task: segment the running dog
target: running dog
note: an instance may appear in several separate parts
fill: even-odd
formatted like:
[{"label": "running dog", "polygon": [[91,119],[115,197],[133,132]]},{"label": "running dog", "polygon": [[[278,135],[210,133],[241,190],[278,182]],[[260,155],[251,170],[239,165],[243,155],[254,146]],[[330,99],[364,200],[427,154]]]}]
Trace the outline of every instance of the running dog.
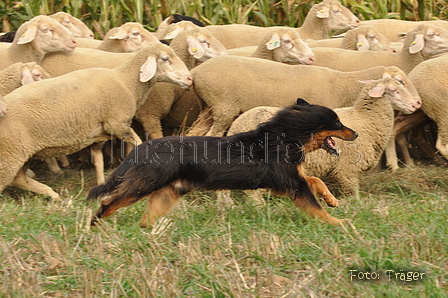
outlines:
[{"label": "running dog", "polygon": [[187,137],[173,136],[147,141],[136,147],[107,179],[104,184],[93,187],[90,191],[87,199],[104,198],[99,209],[92,219],[91,224],[95,225],[103,218],[109,217],[119,208],[126,207],[148,196],[148,205],[140,226],[146,226],[148,222],[154,224],[156,219],[168,213],[179,201],[183,195],[194,189],[211,190],[243,190],[263,188],[272,190],[274,194],[289,196],[297,207],[313,217],[335,225],[340,224],[342,220],[332,217],[317,201],[303,173],[301,165],[306,153],[322,148],[331,154],[338,155],[332,136],[351,142],[357,138],[357,133],[343,125],[334,111],[322,106],[308,104],[304,99],[298,99],[297,104],[285,108],[269,121],[261,125],[255,130],[226,137],[192,136]]}]

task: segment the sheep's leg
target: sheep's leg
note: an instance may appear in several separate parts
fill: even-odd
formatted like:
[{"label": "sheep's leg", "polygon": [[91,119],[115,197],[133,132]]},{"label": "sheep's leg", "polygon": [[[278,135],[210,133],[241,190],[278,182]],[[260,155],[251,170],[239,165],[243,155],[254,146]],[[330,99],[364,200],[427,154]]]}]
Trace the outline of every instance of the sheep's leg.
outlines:
[{"label": "sheep's leg", "polygon": [[403,158],[406,165],[411,167],[415,166],[414,162],[410,155],[408,145],[409,147],[409,144],[404,133],[399,133],[398,135],[397,133],[396,139],[397,143],[399,146],[403,155]]},{"label": "sheep's leg", "polygon": [[125,134],[120,137],[119,135],[118,138],[122,141],[126,142],[126,157],[134,148],[134,147],[139,145],[142,144],[142,140],[141,139],[135,131],[131,128],[130,127],[128,133]]},{"label": "sheep's leg", "polygon": [[306,180],[310,187],[312,193],[317,197],[319,197],[325,200],[328,206],[333,207],[337,207],[338,205],[338,201],[330,191],[326,185],[320,178],[316,177],[305,177]]},{"label": "sheep's leg", "polygon": [[[387,145],[385,150],[386,158],[386,165],[394,171],[399,168],[398,163],[398,158],[396,154],[395,142],[396,136],[405,132],[411,129],[428,118],[420,109],[414,113],[409,115],[399,115],[395,118],[393,132],[391,136],[391,139]],[[404,156],[410,156],[407,146],[403,144],[403,139],[402,137],[400,147]]]},{"label": "sheep's leg", "polygon": [[62,200],[58,194],[52,189],[48,186],[33,179],[26,176],[26,173],[27,167],[25,164],[14,179],[12,183],[14,186],[37,193],[47,196],[49,196],[55,201],[62,201]]},{"label": "sheep's leg", "polygon": [[60,155],[62,156],[58,156],[57,159],[61,164],[62,167],[66,168],[70,166],[70,162],[67,156],[65,155]]},{"label": "sheep's leg", "polygon": [[145,228],[149,225],[153,225],[156,223],[157,219],[165,215],[176,206],[179,202],[181,198],[180,194],[174,187],[170,185],[162,188],[152,193],[148,198],[147,202],[146,209],[141,219],[140,223],[140,227]]},{"label": "sheep's leg", "polygon": [[97,184],[101,184],[105,182],[104,168],[104,164],[103,149],[104,142],[99,142],[91,146],[91,152],[92,162],[94,166],[97,182]]},{"label": "sheep's leg", "polygon": [[385,149],[386,162],[386,166],[391,169],[392,173],[399,169],[397,153],[396,150],[395,135],[389,139]]},{"label": "sheep's leg", "polygon": [[140,119],[139,120],[150,139],[154,139],[163,137],[162,128],[162,126],[159,118],[151,116],[150,116]]},{"label": "sheep's leg", "polygon": [[55,157],[49,157],[51,158],[46,158],[45,161],[50,171],[50,172],[55,173],[61,173],[62,171]]},{"label": "sheep's leg", "polygon": [[239,115],[239,111],[228,107],[226,107],[226,110],[221,111],[220,108],[214,109],[213,112],[213,124],[210,129],[207,133],[206,135],[209,136],[213,136],[222,137],[225,133],[232,123],[233,120]]}]

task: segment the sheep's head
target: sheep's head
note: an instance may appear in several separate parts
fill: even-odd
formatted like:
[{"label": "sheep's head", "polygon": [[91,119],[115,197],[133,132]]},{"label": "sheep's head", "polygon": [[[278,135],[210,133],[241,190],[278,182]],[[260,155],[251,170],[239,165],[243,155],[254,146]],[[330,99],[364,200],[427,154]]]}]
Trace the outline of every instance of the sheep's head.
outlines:
[{"label": "sheep's head", "polygon": [[27,63],[23,64],[21,69],[22,73],[22,77],[21,84],[24,85],[38,81],[39,81],[50,78],[52,77],[39,65],[33,62],[30,63]]},{"label": "sheep's head", "polygon": [[394,110],[400,111],[406,114],[410,114],[414,112],[421,107],[422,102],[420,96],[415,94],[415,88],[413,84],[409,82],[409,85],[406,86],[392,77],[386,77],[376,81],[373,81],[373,84],[367,87],[371,89],[368,92],[369,96],[376,98],[383,97],[389,101],[392,106]]},{"label": "sheep's head", "polygon": [[364,51],[368,50],[375,51],[395,51],[392,46],[391,42],[382,34],[372,27],[368,26],[361,26],[361,27],[354,29],[348,31],[345,35],[343,39],[341,44],[341,48],[354,49],[356,48],[359,51]]},{"label": "sheep's head", "polygon": [[50,52],[65,51],[73,51],[76,47],[76,42],[73,34],[68,29],[58,22],[47,16],[40,15],[35,17],[21,25],[18,30],[14,40],[13,45],[32,44],[36,51],[41,53],[43,55]]},{"label": "sheep's head", "polygon": [[[137,51],[145,47],[156,44],[160,43],[160,41],[139,23],[135,22],[127,22],[121,26],[111,29],[106,35],[103,42],[103,45],[109,42],[116,42],[120,44],[115,47],[115,52],[120,52],[129,53]],[[101,45],[99,49],[102,49]]]},{"label": "sheep's head", "polygon": [[[192,77],[190,72],[183,61],[178,57],[170,47],[162,44],[159,44],[143,49],[144,53],[148,52],[145,63],[140,67],[140,82],[147,82],[153,78],[157,81],[174,83],[185,89],[192,85]],[[144,50],[148,48],[148,51]]]},{"label": "sheep's head", "polygon": [[[315,55],[309,47],[300,37],[299,33],[292,29],[280,29],[273,33],[269,33],[261,43],[260,47],[266,47],[267,50],[272,51],[273,56],[273,60],[283,63],[298,64],[302,64],[311,65],[315,63]],[[266,39],[269,40],[264,44]]]},{"label": "sheep's head", "polygon": [[448,30],[441,28],[437,26],[425,24],[420,24],[417,28],[407,33],[405,38],[403,50],[409,49],[409,53],[414,54],[422,51],[422,53],[429,57],[433,57],[440,54],[448,52]]},{"label": "sheep's head", "polygon": [[198,28],[200,27],[196,25],[191,22],[187,21],[183,21],[171,24],[162,30],[161,31],[160,27],[157,33],[157,37],[162,40],[171,40],[175,38],[179,33],[185,30],[194,28]]},{"label": "sheep's head", "polygon": [[59,12],[49,16],[51,17],[60,23],[69,30],[69,31],[73,33],[75,37],[82,38],[88,38],[93,39],[94,35],[92,31],[79,19],[65,12]]},{"label": "sheep's head", "polygon": [[316,12],[316,15],[318,18],[325,19],[328,25],[329,31],[344,30],[356,28],[360,25],[359,19],[347,8],[342,5],[339,1],[335,0],[325,0],[318,4],[313,7]]}]

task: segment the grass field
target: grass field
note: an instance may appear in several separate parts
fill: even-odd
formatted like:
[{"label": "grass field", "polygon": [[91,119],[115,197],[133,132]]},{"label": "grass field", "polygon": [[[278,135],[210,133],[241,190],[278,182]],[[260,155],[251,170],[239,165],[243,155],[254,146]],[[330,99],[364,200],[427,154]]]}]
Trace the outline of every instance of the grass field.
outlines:
[{"label": "grass field", "polygon": [[341,227],[330,226],[304,216],[285,198],[267,198],[266,206],[257,206],[246,200],[242,193],[235,193],[236,201],[234,207],[224,207],[216,203],[213,193],[196,193],[185,198],[181,206],[153,229],[141,229],[137,225],[144,208],[144,202],[122,209],[107,220],[101,228],[91,228],[88,223],[92,212],[98,207],[98,202],[86,202],[85,197],[89,188],[94,185],[93,170],[65,170],[65,175],[54,177],[44,172],[37,172],[41,179],[63,194],[64,203],[54,203],[18,189],[10,188],[0,195],[0,297],[448,297],[448,168],[426,165],[411,169],[401,169],[396,175],[380,169],[363,176],[361,185],[362,193],[361,199],[343,198],[339,208],[328,210],[335,217],[352,219],[352,223]]}]

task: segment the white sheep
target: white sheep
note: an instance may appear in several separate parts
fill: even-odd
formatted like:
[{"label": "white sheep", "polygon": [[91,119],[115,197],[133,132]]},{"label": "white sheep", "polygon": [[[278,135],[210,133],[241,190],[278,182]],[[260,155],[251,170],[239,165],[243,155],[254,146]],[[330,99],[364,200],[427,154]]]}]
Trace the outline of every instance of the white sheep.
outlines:
[{"label": "white sheep", "polygon": [[302,39],[295,29],[291,28],[286,28],[276,27],[276,29],[268,33],[261,39],[260,44],[256,47],[245,47],[250,49],[248,53],[239,52],[239,48],[227,50],[230,55],[240,55],[269,60],[283,63],[296,64],[305,64],[309,65],[314,64],[314,54],[310,48]]},{"label": "white sheep", "polygon": [[[306,17],[301,27],[296,29],[305,41],[309,39],[313,40],[317,40],[329,38],[334,31],[339,30],[346,30],[358,27],[360,23],[359,19],[347,8],[342,5],[338,0],[325,0],[320,3],[313,5]],[[262,27],[239,24],[232,24],[230,25],[217,25],[207,26],[211,33],[222,42],[224,46],[228,49],[250,46],[257,46],[262,38],[269,32],[277,27]]]},{"label": "white sheep", "polygon": [[65,27],[71,32],[73,33],[75,37],[80,38],[94,39],[94,35],[92,31],[79,19],[66,12],[58,12],[56,13],[50,16],[50,17],[62,24]]},{"label": "white sheep", "polygon": [[58,22],[47,16],[36,16],[29,21],[22,24],[18,29],[14,40],[9,48],[0,50],[0,70],[18,62],[35,62],[40,64],[47,53],[61,51],[70,52],[74,50],[76,45],[73,34]]},{"label": "white sheep", "polygon": [[389,51],[394,52],[391,42],[383,35],[374,28],[369,26],[360,26],[360,27],[347,31],[342,38],[335,38],[325,39],[308,42],[309,48],[322,47],[329,47],[340,48],[350,50],[367,51],[365,50],[376,51]]},{"label": "white sheep", "polygon": [[[111,53],[93,49],[83,48],[79,48],[71,54],[57,53],[47,56],[41,65],[53,76],[59,76],[77,70],[87,68],[112,68],[121,65],[133,57],[134,53]],[[198,63],[219,55],[225,54],[226,50],[219,41],[210,34],[206,28],[196,27],[180,32],[172,41],[170,46],[186,65],[190,68],[194,67]],[[176,97],[172,98],[168,96],[171,91],[178,92],[182,92],[182,90],[171,84],[161,82],[155,86],[148,97],[148,103],[138,111],[137,119],[148,123],[148,134],[161,133],[160,118],[167,113]],[[96,152],[94,163],[97,169],[97,162],[101,162],[101,147],[99,144],[92,152]],[[100,163],[97,173],[97,181],[101,184],[104,180],[103,167]],[[152,139],[157,135],[151,135]]]},{"label": "white sheep", "polygon": [[[363,51],[367,50],[376,51],[387,51],[398,52],[388,39],[372,27],[362,26],[355,29],[352,29],[345,33],[343,37],[335,37],[327,39],[308,41],[307,44],[310,48],[323,47],[342,48],[342,49]],[[244,56],[251,56],[255,51],[256,47],[252,46],[248,46],[246,47],[230,49],[229,54]],[[400,50],[401,52],[401,45]]]},{"label": "white sheep", "polygon": [[[203,62],[211,58],[227,54],[226,50],[223,46],[206,28],[196,26],[194,27],[177,33],[170,44],[170,47],[174,49],[175,53],[183,60],[189,69],[191,69]],[[149,138],[158,138],[163,136],[160,120],[169,113],[174,102],[178,100],[185,91],[174,85],[165,83],[158,83],[153,88],[144,104],[138,109],[135,117],[143,126]]]},{"label": "white sheep", "polygon": [[420,21],[412,21],[392,19],[376,19],[374,20],[369,20],[361,21],[361,25],[364,26],[364,25],[373,27],[380,32],[389,40],[392,42],[401,42],[406,33],[410,31],[415,29],[419,24],[426,24],[438,26],[448,30],[448,22],[444,20]]},{"label": "white sheep", "polygon": [[448,160],[448,100],[446,97],[448,93],[448,75],[446,74],[448,67],[448,55],[443,55],[443,56],[423,62],[417,66],[410,72],[408,76],[417,89],[423,101],[423,104],[421,110],[431,119],[437,124],[437,135],[436,148],[441,155]]},{"label": "white sheep", "polygon": [[[260,44],[250,56],[251,57],[264,59],[283,63],[294,64],[314,64],[314,55],[310,48],[303,41],[297,31],[291,28],[279,28],[269,33],[261,40]],[[174,129],[181,125],[186,126],[190,126],[198,116],[203,107],[202,101],[198,99],[194,90],[178,93],[174,93],[175,100],[168,114],[159,114],[165,117],[163,121],[164,126]],[[147,133],[149,128],[154,127],[153,123],[143,124]],[[232,55],[232,49],[227,52]]]},{"label": "white sheep", "polygon": [[143,25],[137,22],[127,22],[119,27],[115,27],[108,31],[103,40],[85,39],[77,38],[78,47],[86,47],[110,52],[123,53],[131,53],[140,50],[140,49],[160,42],[154,35],[143,27]]},{"label": "white sheep", "polygon": [[[331,156],[327,153],[320,150],[310,153],[305,157],[304,166],[306,175],[332,179],[337,182],[341,192],[347,195],[354,195],[359,196],[359,175],[373,168],[377,165],[386,146],[394,124],[394,109],[408,113],[412,113],[421,106],[421,99],[414,94],[414,85],[405,86],[396,80],[388,77],[378,80],[369,81],[361,91],[353,107],[334,109],[343,123],[357,132],[359,136],[357,140],[349,143],[336,140],[340,151],[340,157]],[[233,134],[253,129],[263,121],[270,119],[281,108],[275,107],[257,107],[243,114],[233,122],[229,132]]]},{"label": "white sheep", "polygon": [[[34,62],[24,63],[18,62],[0,71],[0,95],[4,96],[18,88],[24,85],[45,79],[49,79],[50,75],[39,65]],[[46,160],[51,172],[60,172],[61,170],[55,158],[50,158]],[[3,117],[7,112],[7,104],[2,98],[0,101],[0,117]],[[64,156],[60,159],[64,167],[69,166],[69,160]],[[28,170],[27,175],[34,178],[35,174],[30,170]]]},{"label": "white sheep", "polygon": [[293,104],[295,99],[299,97],[304,98],[311,102],[333,108],[350,106],[357,97],[362,85],[358,80],[378,79],[389,74],[400,80],[405,81],[404,73],[396,67],[377,67],[355,72],[342,72],[323,67],[296,65],[288,65],[265,60],[246,57],[232,56],[222,56],[209,60],[192,70],[195,79],[194,88],[197,94],[213,112],[213,126],[204,128],[200,124],[196,125],[194,131],[206,130],[208,135],[221,136],[238,115],[252,108],[259,106],[285,106]]},{"label": "white sheep", "polygon": [[165,30],[169,25],[179,23],[184,21],[188,21],[193,24],[200,27],[204,27],[204,23],[200,22],[199,20],[189,16],[186,16],[178,14],[173,14],[166,18],[161,22],[157,28],[157,33],[159,33]]},{"label": "white sheep", "polygon": [[23,85],[37,81],[50,78],[50,75],[39,65],[34,62],[25,63],[20,62],[13,64],[2,70],[0,70],[0,95],[5,95],[9,93]]},{"label": "white sheep", "polygon": [[138,106],[142,104],[150,90],[156,81],[168,81],[188,88],[192,83],[191,74],[182,62],[168,46],[160,44],[145,48],[136,53],[133,58],[123,65],[114,69],[89,69],[77,71],[60,77],[45,80],[23,86],[4,97],[10,111],[0,122],[0,185],[0,191],[11,184],[35,192],[49,196],[56,200],[60,199],[59,195],[49,187],[25,176],[26,163],[31,158],[47,158],[75,152],[94,143],[108,140],[112,135],[126,142],[142,142],[130,126]]},{"label": "white sheep", "polygon": [[[49,16],[50,17],[60,23],[70,31],[74,34],[75,40],[82,43],[86,40],[85,42],[90,41],[94,42],[93,38],[94,36],[92,31],[80,20],[65,12],[59,12]],[[11,43],[9,42],[0,42],[0,49],[5,49],[10,47]],[[17,33],[13,31],[9,33]],[[97,41],[100,42],[102,41]]]},{"label": "white sheep", "polygon": [[316,58],[316,65],[343,71],[350,71],[359,70],[380,65],[385,66],[396,66],[408,73],[417,65],[423,61],[448,51],[448,31],[436,26],[424,24],[420,24],[417,28],[407,33],[403,44],[403,48],[400,53],[396,53],[380,51],[355,51],[333,48],[313,48]]},{"label": "white sheep", "polygon": [[164,40],[169,42],[177,36],[182,31],[194,28],[198,28],[200,27],[191,22],[187,21],[181,21],[179,22],[170,24],[166,26],[160,27],[160,25],[154,36],[160,40]]}]

